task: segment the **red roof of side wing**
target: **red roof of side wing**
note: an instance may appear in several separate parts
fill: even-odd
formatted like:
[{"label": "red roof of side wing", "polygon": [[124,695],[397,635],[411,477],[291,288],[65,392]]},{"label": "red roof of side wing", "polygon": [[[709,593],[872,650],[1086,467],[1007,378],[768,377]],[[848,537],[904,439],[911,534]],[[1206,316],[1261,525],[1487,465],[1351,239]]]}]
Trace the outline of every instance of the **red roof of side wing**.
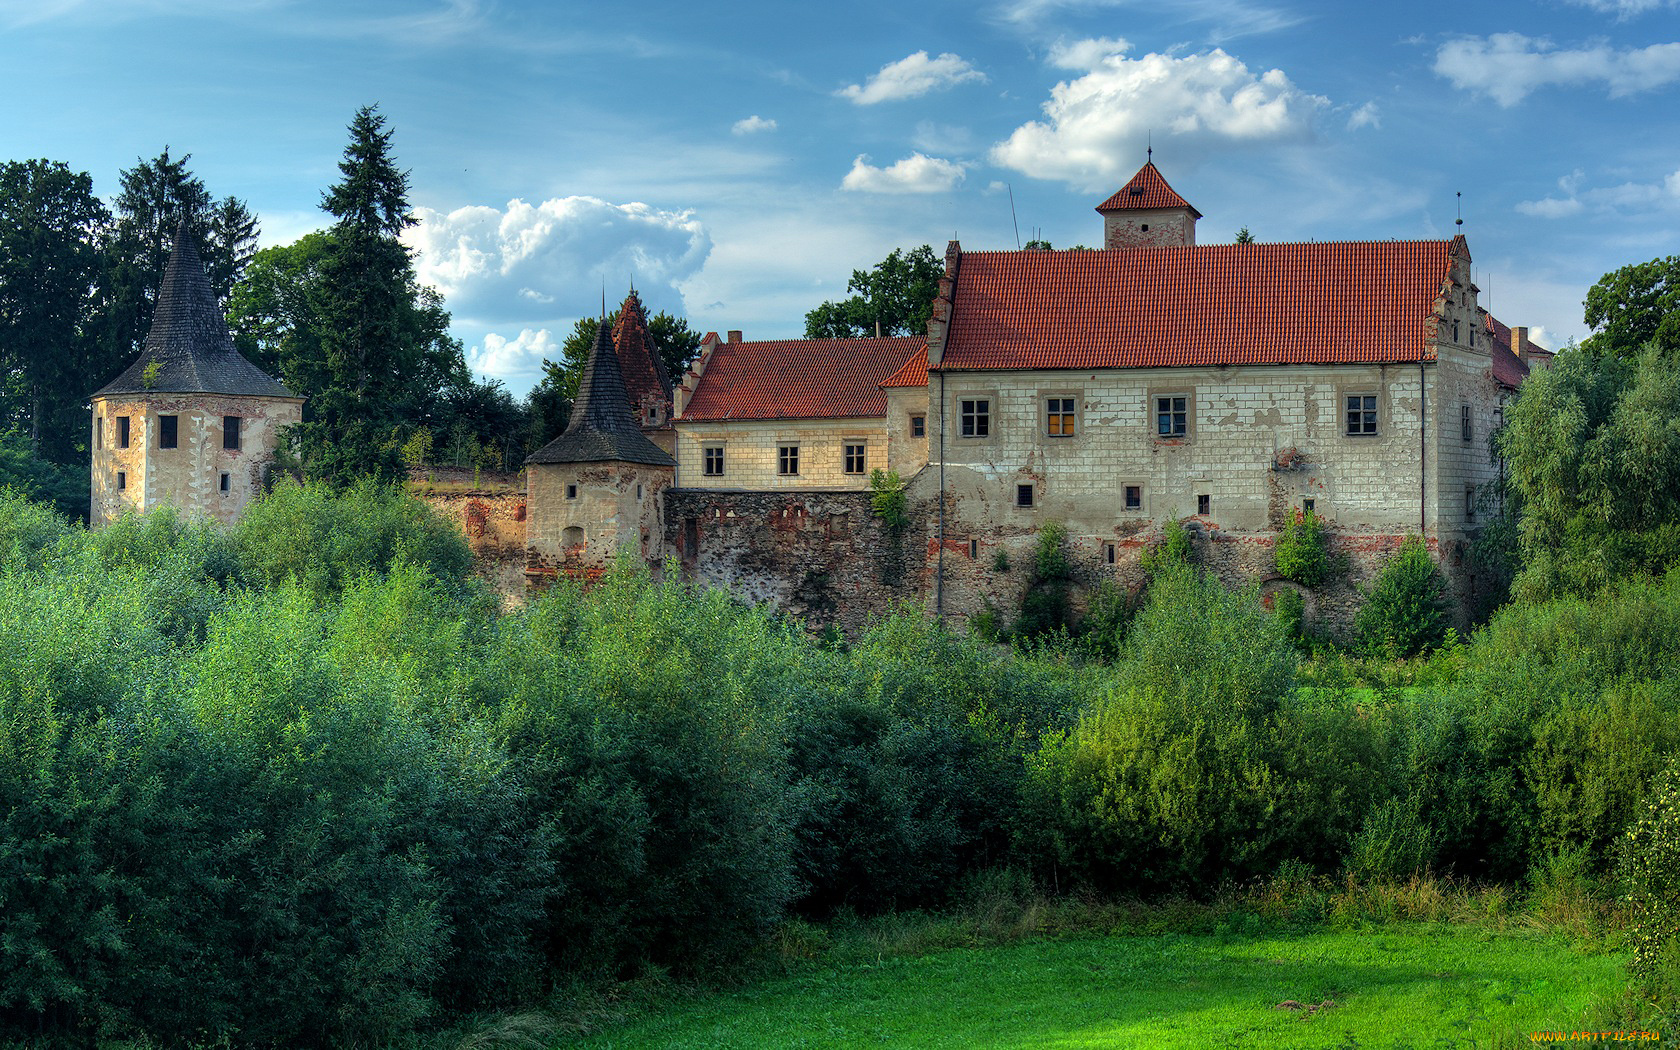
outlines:
[{"label": "red roof of side wing", "polygon": [[1102,251],[1085,250],[963,253],[955,282],[951,322],[941,369],[1068,369],[1256,364],[1400,362],[1434,358],[1426,324],[1450,271],[1448,241],[1219,245]]},{"label": "red roof of side wing", "polygon": [[885,417],[887,398],[880,385],[917,353],[925,357],[925,336],[907,337],[729,342],[715,344],[699,382],[678,421],[699,421]]}]

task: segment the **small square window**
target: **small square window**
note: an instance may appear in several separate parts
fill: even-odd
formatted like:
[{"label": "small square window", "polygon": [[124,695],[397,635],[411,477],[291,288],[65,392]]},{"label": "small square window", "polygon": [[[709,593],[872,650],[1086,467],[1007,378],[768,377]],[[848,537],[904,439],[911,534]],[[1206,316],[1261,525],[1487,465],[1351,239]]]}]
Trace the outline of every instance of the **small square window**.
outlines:
[{"label": "small square window", "polygon": [[1126,485],[1124,491],[1124,505],[1126,510],[1131,511],[1142,510],[1141,486],[1135,485]]},{"label": "small square window", "polygon": [[723,476],[725,466],[724,449],[723,445],[704,446],[703,453],[703,476]]},{"label": "small square window", "polygon": [[231,489],[231,475],[227,472],[221,472],[219,478],[219,491],[224,494],[230,493]]},{"label": "small square window", "polygon": [[126,491],[126,472],[118,471],[116,477],[116,487],[118,491]]},{"label": "small square window", "polygon": [[1369,436],[1378,434],[1378,420],[1377,397],[1373,395],[1349,395],[1346,399],[1345,433],[1349,436]]},{"label": "small square window", "polygon": [[1075,398],[1049,398],[1046,402],[1046,434],[1052,437],[1072,437],[1075,432]]},{"label": "small square window", "polygon": [[1187,435],[1188,414],[1187,410],[1188,400],[1187,396],[1173,395],[1156,397],[1157,433],[1158,437],[1179,438]]},{"label": "small square window", "polygon": [[1464,442],[1471,442],[1473,438],[1473,426],[1471,405],[1466,404],[1461,406],[1461,422],[1462,438]]},{"label": "small square window", "polygon": [[866,472],[866,446],[862,444],[847,444],[843,445],[844,474],[862,474]]},{"label": "small square window", "polygon": [[799,474],[799,445],[783,445],[778,447],[778,475],[793,476]]},{"label": "small square window", "polygon": [[990,434],[990,399],[971,399],[959,401],[960,431],[962,437],[984,437]]},{"label": "small square window", "polygon": [[912,415],[910,418],[910,432],[912,437],[921,438],[926,436],[926,420],[924,415]]},{"label": "small square window", "polygon": [[222,435],[223,439],[222,446],[224,450],[236,451],[241,448],[241,417],[235,416],[224,416]]},{"label": "small square window", "polygon": [[1023,508],[1031,508],[1034,504],[1034,484],[1017,484],[1016,505]]},{"label": "small square window", "polygon": [[122,416],[117,419],[118,426],[117,441],[117,447],[124,449],[129,448],[131,444],[131,419],[127,416]]},{"label": "small square window", "polygon": [[160,415],[158,419],[159,423],[159,449],[173,449],[178,447],[178,417],[174,415]]},{"label": "small square window", "polygon": [[566,484],[566,494],[565,498],[569,500],[575,500],[578,496],[578,484]]},{"label": "small square window", "polygon": [[1197,514],[1201,516],[1208,516],[1211,512],[1211,496],[1208,494],[1198,494],[1197,499]]},{"label": "small square window", "polygon": [[1302,511],[1304,515],[1310,516],[1315,514],[1315,498],[1304,498],[1302,501]]}]

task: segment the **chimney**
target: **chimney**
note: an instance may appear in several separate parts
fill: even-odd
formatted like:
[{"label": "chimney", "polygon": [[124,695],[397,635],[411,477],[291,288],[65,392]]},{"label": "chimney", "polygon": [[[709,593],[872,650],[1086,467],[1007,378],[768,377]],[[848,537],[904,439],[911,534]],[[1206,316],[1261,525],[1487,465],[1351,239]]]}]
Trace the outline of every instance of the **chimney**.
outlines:
[{"label": "chimney", "polygon": [[732,344],[742,342],[742,330],[729,330],[727,333],[727,341]]},{"label": "chimney", "polygon": [[1527,362],[1529,356],[1528,351],[1529,347],[1528,332],[1528,326],[1513,326],[1510,330],[1511,334],[1510,341],[1512,351],[1520,361]]}]

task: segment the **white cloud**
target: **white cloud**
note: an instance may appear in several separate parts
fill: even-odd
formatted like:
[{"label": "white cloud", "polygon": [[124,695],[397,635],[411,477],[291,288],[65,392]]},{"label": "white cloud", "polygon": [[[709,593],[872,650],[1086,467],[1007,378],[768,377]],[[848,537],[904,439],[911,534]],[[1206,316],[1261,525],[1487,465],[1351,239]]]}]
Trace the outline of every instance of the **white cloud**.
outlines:
[{"label": "white cloud", "polygon": [[868,155],[858,155],[852,168],[842,180],[841,188],[850,191],[896,194],[937,193],[949,190],[964,177],[964,166],[959,163],[915,152],[884,169],[867,164]]},{"label": "white cloud", "polygon": [[863,85],[852,84],[835,93],[860,105],[869,105],[887,101],[913,98],[969,81],[985,81],[985,75],[972,67],[967,61],[952,53],[944,53],[931,59],[927,51],[922,50],[884,66]]},{"label": "white cloud", "polygon": [[1063,11],[1077,14],[1106,9],[1147,6],[1151,15],[1166,15],[1180,22],[1201,22],[1210,26],[1206,37],[1211,41],[1222,41],[1241,36],[1274,32],[1300,24],[1306,16],[1278,8],[1268,7],[1251,0],[1179,0],[1168,6],[1136,0],[1007,0],[997,9],[995,17],[1006,23],[1025,26],[1038,26]]},{"label": "white cloud", "polygon": [[777,130],[778,126],[777,121],[755,114],[734,123],[731,129],[732,134],[739,135],[745,135],[763,132],[771,132]]},{"label": "white cloud", "polygon": [[524,328],[511,340],[493,332],[485,334],[482,346],[475,345],[466,350],[467,363],[477,373],[502,380],[515,390],[540,378],[543,359],[560,360],[561,347],[548,328],[536,329]]},{"label": "white cloud", "polygon": [[681,302],[676,285],[699,271],[711,249],[711,237],[703,224],[689,212],[662,211],[643,203],[615,204],[592,197],[574,196],[530,204],[516,198],[503,209],[482,206],[466,207],[445,214],[428,209],[415,209],[420,223],[404,236],[419,253],[416,267],[421,280],[442,292],[458,322],[493,330],[596,314],[604,286],[610,299],[620,298],[632,281],[661,301]]},{"label": "white cloud", "polygon": [[1486,38],[1470,37],[1447,42],[1438,49],[1434,69],[1457,87],[1486,94],[1503,107],[1512,107],[1534,91],[1546,86],[1581,86],[1602,82],[1614,98],[1662,87],[1680,79],[1680,43],[1656,44],[1644,48],[1616,50],[1601,42],[1574,49],[1558,49],[1548,40],[1515,33],[1497,33]]},{"label": "white cloud", "polygon": [[1625,19],[1667,7],[1680,7],[1680,0],[1568,0],[1573,4],[1591,9],[1600,13],[1616,15],[1618,19]]},{"label": "white cloud", "polygon": [[[1271,142],[1309,137],[1314,116],[1330,100],[1299,90],[1280,69],[1255,75],[1240,61],[1218,48],[1181,57],[1152,53],[1131,60],[1112,53],[1100,58],[1082,77],[1056,84],[1043,108],[1047,120],[1025,123],[990,151],[992,162],[1038,177],[1060,179],[1086,190],[1097,190],[1132,172],[1149,132],[1160,142],[1170,139],[1178,156],[1238,142]],[[1064,57],[1097,54],[1071,45],[1057,52]]]},{"label": "white cloud", "polygon": [[1107,64],[1110,59],[1119,57],[1131,50],[1131,43],[1121,38],[1109,38],[1105,37],[1058,43],[1052,47],[1048,59],[1050,64],[1059,68],[1086,71],[1098,69]]},{"label": "white cloud", "polygon": [[1348,130],[1355,130],[1365,127],[1380,128],[1380,116],[1378,108],[1374,102],[1368,102],[1358,107],[1350,116],[1347,124]]},{"label": "white cloud", "polygon": [[1654,183],[1627,182],[1619,185],[1580,190],[1585,174],[1579,169],[1559,179],[1558,184],[1564,195],[1517,203],[1514,207],[1519,213],[1541,218],[1563,218],[1577,214],[1588,208],[1599,210],[1647,211],[1680,205],[1680,169]]}]

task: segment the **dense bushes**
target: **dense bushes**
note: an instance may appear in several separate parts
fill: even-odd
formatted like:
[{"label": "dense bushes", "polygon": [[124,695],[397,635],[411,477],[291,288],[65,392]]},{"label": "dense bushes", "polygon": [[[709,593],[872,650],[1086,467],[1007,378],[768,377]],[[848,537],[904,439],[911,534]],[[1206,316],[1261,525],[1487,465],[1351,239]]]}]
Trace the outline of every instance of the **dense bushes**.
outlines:
[{"label": "dense bushes", "polygon": [[[1567,859],[1598,876],[1628,855],[1664,860],[1662,798],[1651,787],[1680,749],[1680,576],[1582,599],[1505,610],[1424,688],[1301,688],[1287,627],[1249,592],[1231,593],[1178,558],[1159,559],[1144,608],[1109,632],[1112,662],[1086,664],[1070,645],[1017,653],[951,634],[915,610],[890,616],[847,646],[816,644],[794,625],[725,597],[624,567],[585,592],[563,584],[511,615],[464,582],[449,530],[396,492],[291,489],[233,533],[156,514],[89,534],[14,499],[0,530],[0,1040],[72,1043],[103,1037],[239,1044],[380,1043],[474,1007],[508,1008],[558,982],[644,971],[703,972],[749,955],[786,916],[937,906],[979,873],[1008,867],[1062,888],[1199,893],[1289,868],[1397,880],[1422,869],[1515,881]],[[1661,902],[1672,888],[1650,864],[1630,870]],[[1658,947],[1673,938],[1656,915]]]},{"label": "dense bushes", "polygon": [[1356,615],[1355,627],[1362,648],[1368,653],[1390,657],[1409,657],[1440,645],[1448,629],[1446,585],[1420,537],[1413,536],[1407,539],[1396,554],[1384,564],[1365,603]]}]

